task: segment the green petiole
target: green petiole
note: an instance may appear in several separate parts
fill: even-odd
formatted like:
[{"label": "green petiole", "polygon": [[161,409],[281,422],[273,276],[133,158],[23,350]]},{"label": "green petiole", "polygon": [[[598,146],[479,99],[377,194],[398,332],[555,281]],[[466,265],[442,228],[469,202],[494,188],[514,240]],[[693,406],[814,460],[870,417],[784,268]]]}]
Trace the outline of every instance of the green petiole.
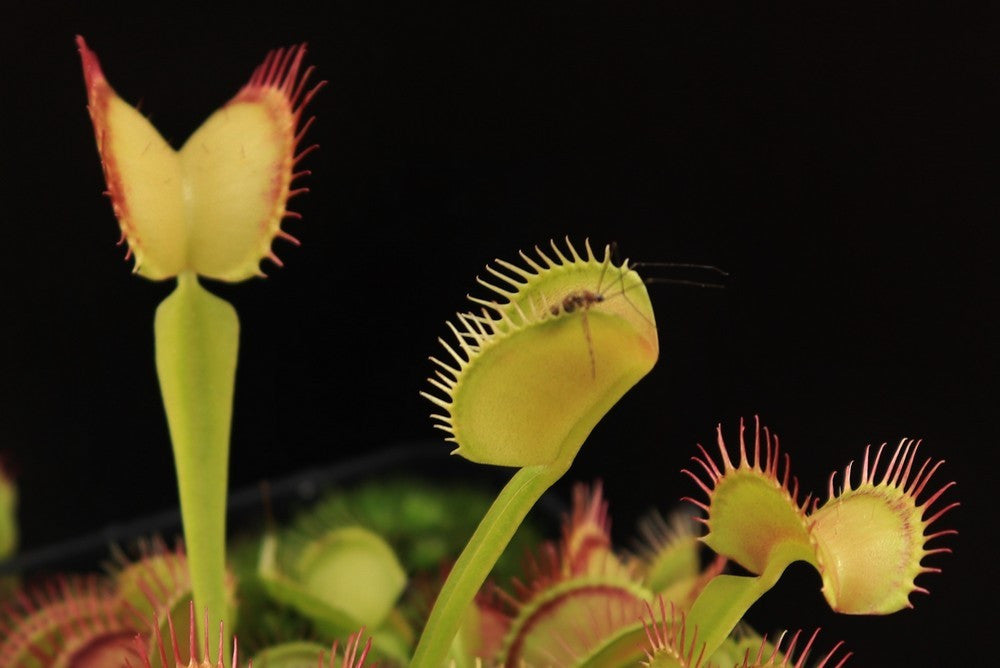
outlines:
[{"label": "green petiole", "polygon": [[196,608],[210,620],[223,620],[226,636],[226,648],[230,646],[232,616],[225,588],[225,522],[229,445],[239,334],[238,316],[230,304],[206,291],[192,272],[179,274],[177,287],[157,308],[154,325],[156,365],[172,443],[177,475],[185,540]]}]

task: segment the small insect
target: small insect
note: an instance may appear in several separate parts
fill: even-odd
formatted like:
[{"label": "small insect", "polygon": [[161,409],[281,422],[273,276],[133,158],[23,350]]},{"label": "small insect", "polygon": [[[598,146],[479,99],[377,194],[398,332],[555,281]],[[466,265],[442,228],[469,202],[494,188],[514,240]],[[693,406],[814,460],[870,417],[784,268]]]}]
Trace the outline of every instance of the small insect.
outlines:
[{"label": "small insect", "polygon": [[594,293],[588,290],[581,290],[570,293],[562,300],[561,304],[550,307],[550,311],[552,315],[558,315],[561,311],[567,313],[571,313],[580,308],[587,308],[596,303],[604,302],[604,295],[599,293]]},{"label": "small insect", "polygon": [[641,282],[626,288],[624,284],[625,272],[633,270],[638,267],[646,267],[691,269],[711,271],[726,277],[728,273],[712,265],[689,263],[654,262],[634,263],[625,262],[617,267],[619,275],[617,282],[622,285],[620,292],[608,295],[601,289],[609,266],[613,266],[610,257],[617,254],[616,244],[612,243],[610,252],[606,254],[597,285],[593,291],[584,289],[573,291],[564,296],[560,302],[549,307],[550,315],[570,314],[579,310],[581,314],[581,321],[588,348],[592,378],[596,378],[596,362],[588,315],[590,308],[609,299],[620,296],[630,303],[635,311],[648,322],[648,318],[628,299],[627,292],[639,286],[657,283],[669,283],[699,287],[722,288],[722,284],[681,279],[663,278],[644,278]]},{"label": "small insect", "polygon": [[596,288],[592,291],[586,289],[573,291],[568,294],[557,304],[552,305],[549,309],[550,314],[557,317],[561,313],[570,314],[580,309],[583,329],[587,344],[591,370],[591,377],[596,379],[596,361],[587,313],[592,306],[605,301],[605,296],[600,290],[608,267],[610,263],[610,253],[607,253]]},{"label": "small insect", "polygon": [[587,317],[587,312],[592,305],[604,301],[604,296],[598,293],[597,294],[584,290],[569,294],[563,299],[562,303],[551,307],[550,312],[555,316],[559,315],[561,309],[565,313],[571,313],[582,307],[582,324],[587,343],[591,370],[591,377],[596,379],[596,362],[589,324]]}]

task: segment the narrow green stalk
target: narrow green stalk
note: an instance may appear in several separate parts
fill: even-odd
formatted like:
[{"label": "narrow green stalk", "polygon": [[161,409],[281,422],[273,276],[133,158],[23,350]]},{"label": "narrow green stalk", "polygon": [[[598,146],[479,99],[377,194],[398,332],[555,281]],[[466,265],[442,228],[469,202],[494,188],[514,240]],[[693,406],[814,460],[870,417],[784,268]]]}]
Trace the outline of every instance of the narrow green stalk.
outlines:
[{"label": "narrow green stalk", "polygon": [[178,277],[178,286],[157,308],[154,325],[156,365],[171,437],[177,474],[185,541],[196,607],[200,616],[207,614],[211,626],[224,620],[228,655],[233,622],[225,591],[225,521],[229,444],[239,333],[239,318],[231,305],[202,288],[194,274],[187,271]]},{"label": "narrow green stalk", "polygon": [[[688,638],[692,632],[697,631],[697,645],[704,645],[704,656],[709,657],[715,652],[755,602],[775,585],[788,565],[796,560],[798,545],[785,549],[776,549],[768,561],[765,571],[758,576],[719,575],[712,579],[699,595],[687,616]],[[696,647],[695,652],[696,657],[702,650]]]},{"label": "narrow green stalk", "polygon": [[547,465],[530,466],[518,470],[500,493],[482,520],[454,566],[438,597],[416,648],[411,664],[412,668],[439,668],[444,664],[452,642],[461,624],[464,613],[527,514],[537,501],[568,469],[572,458],[565,462],[557,461]]}]

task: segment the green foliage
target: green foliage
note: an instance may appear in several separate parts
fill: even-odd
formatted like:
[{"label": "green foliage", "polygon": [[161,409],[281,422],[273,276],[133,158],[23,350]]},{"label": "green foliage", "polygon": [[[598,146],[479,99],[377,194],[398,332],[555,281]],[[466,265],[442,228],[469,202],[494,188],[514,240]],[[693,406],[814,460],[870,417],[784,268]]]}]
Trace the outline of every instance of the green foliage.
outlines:
[{"label": "green foliage", "polygon": [[17,509],[17,487],[12,478],[8,476],[0,461],[0,561],[12,556],[18,545],[18,526],[16,513]]}]

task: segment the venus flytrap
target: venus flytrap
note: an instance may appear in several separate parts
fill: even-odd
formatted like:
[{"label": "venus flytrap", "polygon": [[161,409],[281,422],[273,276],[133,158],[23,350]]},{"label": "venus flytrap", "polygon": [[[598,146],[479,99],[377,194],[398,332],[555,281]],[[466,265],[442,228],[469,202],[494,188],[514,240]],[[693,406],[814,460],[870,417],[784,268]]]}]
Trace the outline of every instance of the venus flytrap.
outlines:
[{"label": "venus flytrap", "polygon": [[[953,532],[928,529],[956,503],[932,509],[952,483],[927,491],[942,462],[917,461],[918,442],[903,441],[883,469],[867,450],[855,480],[848,465],[839,491],[832,476],[826,503],[800,495],[774,437],[757,423],[751,450],[740,427],[739,459],[734,463],[719,431],[717,458],[703,448],[688,475],[708,498],[690,501],[705,512],[703,542],[719,556],[703,566],[690,521],[650,521],[644,530],[645,544],[632,555],[614,552],[601,488],[578,489],[561,541],[544,544],[512,593],[480,591],[485,579],[538,498],[566,473],[587,436],[607,411],[654,366],[659,354],[656,325],[645,284],[628,263],[614,264],[608,247],[597,256],[587,241],[582,254],[568,241],[486,267],[492,299],[470,298],[480,310],[459,314],[430,383],[435,391],[422,394],[440,409],[431,417],[469,461],[518,469],[479,523],[437,596],[410,663],[419,667],[491,665],[650,666],[673,668],[804,666],[816,636],[781,636],[772,644],[740,623],[749,607],[775,584],[790,562],[805,561],[821,572],[823,594],[835,612],[884,615],[908,606],[918,576],[938,569],[922,565],[924,557],[949,550],[927,544]],[[307,90],[303,46],[271,53],[232,100],[206,120],[179,151],[169,146],[146,119],[111,90],[92,51],[78,37],[92,121],[112,204],[137,273],[151,280],[177,279],[177,287],[157,309],[154,325],[156,365],[174,451],[187,551],[157,548],[105,579],[62,579],[52,593],[23,594],[0,620],[0,664],[94,666],[127,659],[131,665],[218,667],[240,661],[227,636],[234,623],[232,580],[226,578],[225,516],[229,439],[239,335],[239,319],[231,305],[201,287],[198,276],[233,282],[259,275],[263,257],[281,264],[270,248],[275,236],[298,243],[281,229],[288,200],[306,189],[292,189],[298,161],[314,147],[298,149],[312,119],[302,124],[302,109],[322,84]],[[414,637],[405,615],[407,574],[388,538],[359,523],[327,526],[299,545],[266,535],[253,579],[271,604],[310,621],[313,632],[350,637],[346,651],[329,664],[360,668],[368,658],[406,664]],[[281,668],[315,660],[320,645],[287,635],[259,648],[257,662]],[[847,660],[838,642],[817,665],[837,668]],[[183,607],[189,607],[188,633],[177,636],[175,624]],[[751,576],[724,574],[727,559],[740,564]],[[360,625],[372,636],[362,649]]]},{"label": "venus flytrap", "polygon": [[[5,468],[2,455],[0,458],[0,566],[7,559],[13,557],[17,549],[19,541],[19,526],[17,516],[18,494],[18,487],[13,478]],[[17,576],[0,575],[0,600],[15,590],[19,582]]]},{"label": "venus flytrap", "polygon": [[613,265],[608,247],[598,259],[587,242],[582,257],[567,239],[566,253],[552,242],[552,257],[536,247],[537,259],[521,252],[522,266],[499,260],[487,270],[501,285],[479,280],[498,295],[499,301],[472,299],[483,308],[479,313],[459,313],[457,326],[449,323],[456,342],[440,341],[448,356],[445,361],[431,358],[438,368],[430,382],[441,394],[423,394],[445,412],[433,416],[457,447],[454,452],[474,462],[519,468],[490,508],[454,566],[437,599],[414,654],[412,665],[434,667],[442,665],[473,597],[528,512],[545,491],[566,472],[592,428],[624,393],[650,371],[658,356],[658,340],[652,309],[642,279],[625,264]]},{"label": "venus flytrap", "polygon": [[[0,460],[0,562],[13,555],[17,547],[19,533],[16,514],[18,497],[16,484],[5,468],[2,460]],[[0,591],[4,590],[1,582],[0,584]]]},{"label": "venus flytrap", "polygon": [[687,625],[698,629],[707,656],[718,648],[754,602],[775,584],[786,567],[796,560],[809,563],[819,571],[823,581],[822,593],[833,610],[847,614],[889,614],[911,606],[909,594],[928,591],[914,582],[918,575],[940,571],[922,564],[924,557],[951,551],[944,547],[928,547],[928,542],[956,533],[953,529],[927,533],[930,525],[959,504],[954,502],[932,512],[931,508],[954,483],[946,483],[921,501],[928,484],[943,462],[928,458],[917,468],[918,441],[903,439],[883,471],[879,467],[884,445],[872,461],[866,449],[859,480],[852,488],[850,464],[845,469],[841,491],[834,490],[835,474],[831,475],[826,503],[808,497],[799,503],[797,479],[790,479],[788,456],[781,460],[777,438],[764,429],[763,450],[759,420],[755,428],[753,448],[749,455],[741,423],[738,462],[733,464],[719,428],[718,435],[719,462],[702,447],[697,462],[699,474],[685,471],[708,497],[706,502],[689,499],[707,513],[702,521],[709,530],[703,541],[714,550],[748,569],[754,576],[720,575],[707,585],[688,613]]},{"label": "venus flytrap", "polygon": [[413,634],[394,609],[407,583],[406,573],[389,543],[373,531],[357,525],[328,529],[317,536],[284,541],[280,546],[277,535],[270,533],[264,537],[257,576],[272,600],[297,612],[310,620],[318,631],[328,636],[345,637],[359,628],[368,628],[377,647],[376,654],[395,663],[405,663],[412,648],[404,639]]},{"label": "venus flytrap", "polygon": [[[177,631],[171,621],[168,634],[161,633],[157,625],[151,651],[136,637],[139,662],[87,664],[79,668],[103,668],[110,665],[137,666],[147,668],[241,668],[241,659],[238,645],[235,641],[228,667],[224,657],[229,656],[224,647],[225,634],[220,622],[218,633],[213,634],[210,630],[206,615],[206,623],[199,625],[193,601],[189,607],[187,633],[178,637]],[[311,643],[295,643],[258,656],[257,665],[267,668],[291,668],[306,665],[324,668],[324,649]],[[363,668],[373,641],[369,636],[362,645],[365,635],[363,629],[351,635],[340,654],[336,641],[330,649],[328,668]],[[203,649],[200,655],[196,649],[196,638],[201,639]],[[218,645],[213,654],[210,650],[214,641]],[[191,649],[186,652],[181,649],[182,645]],[[251,668],[251,661],[245,668]]]},{"label": "venus flytrap", "polygon": [[[133,561],[120,552],[114,555],[116,563],[109,568],[111,577],[85,576],[61,576],[55,581],[27,587],[10,600],[3,603],[3,612],[0,616],[0,666],[22,668],[100,668],[130,665],[137,666],[142,655],[156,656],[154,635],[168,633],[170,626],[188,609],[192,594],[186,559],[180,546],[170,550],[160,541],[141,544],[141,557]],[[154,668],[167,668],[167,664],[153,658]],[[187,644],[175,644],[180,651],[188,652]],[[233,583],[229,581],[226,585],[231,592]]]},{"label": "venus flytrap", "polygon": [[[599,485],[577,488],[561,540],[543,544],[510,590],[480,587],[514,530],[545,488],[565,472],[593,424],[656,360],[655,328],[642,281],[626,269],[594,256],[588,244],[584,257],[570,245],[524,259],[528,269],[505,263],[489,271],[512,287],[495,287],[505,302],[478,301],[485,310],[460,316],[454,345],[442,342],[453,362],[434,361],[441,370],[432,383],[446,395],[428,397],[448,412],[435,417],[462,454],[476,461],[522,466],[489,510],[440,593],[410,665],[615,667],[641,664],[663,668],[806,668],[817,634],[759,636],[742,621],[748,608],[774,585],[790,562],[804,561],[819,569],[823,594],[835,612],[886,615],[909,605],[910,593],[927,591],[914,580],[939,569],[923,565],[924,558],[950,550],[928,544],[955,532],[930,528],[957,503],[937,506],[952,484],[929,486],[942,463],[917,459],[918,442],[903,440],[890,458],[882,449],[845,468],[840,489],[831,475],[826,502],[801,497],[776,437],[757,422],[749,445],[741,422],[738,455],[734,458],[718,429],[718,455],[701,448],[688,474],[706,498],[687,498],[706,515],[698,519],[708,532],[699,539],[691,517],[647,520],[642,526],[642,544],[630,554],[613,550],[608,509]],[[406,665],[412,643],[408,619],[419,620],[422,608],[403,588],[405,570],[396,560],[393,540],[337,501],[305,516],[298,545],[291,534],[265,536],[256,574],[270,604],[311,620],[312,633],[324,633],[324,643],[302,641],[310,633],[296,632],[243,599],[245,616],[264,615],[246,630],[269,633],[255,645],[254,665],[284,668],[312,665],[332,635],[343,638],[350,628],[364,623],[371,638],[362,650],[356,626],[344,654],[329,664],[360,668],[368,660]],[[150,668],[220,668],[229,654],[221,625],[217,635],[191,631],[202,617],[191,620],[188,634],[176,634],[181,610],[189,605],[195,572],[181,550],[155,545],[137,563],[124,562],[109,579],[64,577],[46,590],[23,590],[0,617],[0,664],[16,666],[100,666],[125,662]],[[198,308],[215,308],[194,297],[190,306],[160,308],[188,319],[169,333],[210,340],[216,332],[204,330]],[[374,507],[412,531],[434,534],[433,523],[401,520],[400,506],[383,493]],[[810,666],[841,668],[852,654],[837,643]],[[751,572],[747,577],[724,573],[729,559]],[[701,564],[699,540],[717,553],[715,560]],[[176,294],[181,305],[193,283],[182,277]],[[191,354],[177,354],[178,363],[196,373]],[[240,664],[234,646],[232,668]]]},{"label": "venus flytrap", "polygon": [[[479,647],[492,648],[476,656],[500,666],[559,665],[594,668],[642,665],[670,668],[841,667],[852,654],[839,642],[818,659],[810,655],[817,636],[777,635],[771,644],[741,621],[748,608],[775,583],[790,562],[800,560],[813,564],[823,574],[823,593],[835,611],[851,614],[887,614],[909,605],[908,594],[926,591],[913,582],[919,574],[939,571],[921,564],[924,557],[950,550],[926,547],[927,542],[953,533],[949,529],[928,534],[928,528],[955,504],[931,510],[951,483],[920,500],[939,465],[928,459],[918,468],[914,441],[904,441],[884,469],[866,453],[859,480],[835,492],[825,504],[798,499],[796,485],[773,437],[758,427],[752,451],[741,438],[739,459],[734,463],[720,437],[718,461],[702,449],[697,461],[702,477],[689,472],[710,500],[693,502],[708,513],[701,521],[710,529],[701,540],[720,554],[702,568],[691,528],[679,517],[670,526],[661,520],[645,523],[643,546],[634,555],[618,555],[611,546],[607,508],[598,485],[591,491],[578,487],[559,542],[543,544],[528,563],[524,579],[512,581],[513,590],[475,602],[481,617],[499,613],[501,621],[481,626]],[[755,574],[740,577],[723,573],[729,559]],[[476,636],[463,626],[463,636]]]},{"label": "venus flytrap", "polygon": [[[651,544],[636,561],[622,561],[611,550],[604,505],[598,489],[591,498],[578,498],[560,544],[544,547],[530,572],[532,579],[504,599],[511,608],[498,643],[488,639],[499,627],[469,629],[496,607],[479,600],[463,626],[461,618],[512,531],[544,489],[565,472],[589,430],[624,390],[640,378],[644,351],[655,350],[655,330],[647,296],[628,298],[644,284],[638,277],[595,256],[588,245],[582,258],[567,240],[568,255],[552,244],[555,261],[536,248],[541,263],[522,253],[528,269],[500,261],[488,271],[511,288],[479,281],[505,298],[503,303],[472,299],[484,307],[480,314],[459,314],[454,343],[441,342],[449,356],[430,381],[444,396],[424,394],[446,412],[431,416],[458,446],[455,452],[477,462],[522,466],[487,514],[443,587],[414,656],[414,665],[442,665],[457,628],[463,632],[451,651],[472,646],[495,648],[481,658],[509,666],[554,664],[595,667],[634,665],[645,657],[648,665],[687,668],[715,666],[804,666],[816,634],[796,657],[797,633],[784,650],[737,629],[749,607],[774,585],[791,562],[804,561],[818,568],[823,578],[823,592],[834,611],[852,614],[888,614],[908,605],[918,575],[938,570],[921,564],[924,557],[949,550],[927,547],[927,542],[954,532],[927,533],[928,527],[956,504],[930,512],[951,483],[918,501],[941,462],[916,465],[917,443],[903,441],[883,472],[879,468],[881,449],[872,462],[866,451],[859,482],[853,486],[848,465],[843,491],[835,492],[832,477],[827,503],[799,498],[799,489],[773,435],[757,421],[752,450],[748,450],[741,423],[738,461],[735,465],[718,430],[719,463],[702,447],[695,472],[684,471],[709,498],[705,502],[687,498],[707,513],[703,542],[720,555],[700,572],[691,534],[658,526],[645,532]],[[643,622],[643,608],[656,598],[670,603],[672,621]],[[838,644],[820,661],[820,666],[846,663]],[[728,559],[754,574],[740,577],[722,573]],[[618,378],[608,378],[608,359],[621,361]],[[610,304],[617,322],[599,310]],[[467,665],[468,657],[451,655],[458,665]],[[558,440],[569,432],[575,440]]]},{"label": "venus flytrap", "polygon": [[281,264],[270,248],[275,237],[299,243],[280,228],[282,219],[299,215],[286,209],[288,199],[307,190],[291,188],[294,180],[309,173],[295,170],[302,157],[315,147],[298,148],[312,119],[302,122],[302,109],[324,83],[306,88],[312,68],[303,69],[304,46],[271,52],[233,99],[209,117],[178,151],[173,149],[141,113],[121,99],[108,84],[94,52],[78,37],[91,117],[111,202],[130,256],[135,258],[134,272],[150,280],[177,278],[178,286],[157,309],[154,328],[156,365],[174,453],[185,536],[196,605],[231,628],[232,610],[225,591],[225,514],[230,430],[240,323],[232,306],[202,288],[197,276],[232,282],[262,275],[259,264],[264,257]]},{"label": "venus flytrap", "polygon": [[84,666],[95,665],[82,662],[70,663],[82,656],[107,660],[116,658],[121,666],[127,658],[135,659],[138,655],[132,642],[135,630],[125,622],[120,612],[115,593],[100,579],[93,575],[85,577],[65,576],[44,587],[25,588],[13,599],[4,602],[4,612],[0,625],[0,665],[36,668],[64,665]]},{"label": "venus flytrap", "polygon": [[[751,633],[742,638],[735,640],[726,648],[715,653],[710,662],[706,662],[705,645],[698,642],[697,632],[692,633],[683,612],[679,613],[672,603],[669,608],[669,614],[661,596],[659,603],[658,616],[652,607],[647,607],[649,622],[643,622],[649,645],[640,664],[647,668],[708,668],[712,666],[723,666],[737,668],[803,668],[816,640],[819,631],[814,631],[798,650],[802,631],[780,634],[774,644],[768,643],[767,639]],[[840,652],[843,642],[838,642],[820,661],[814,664],[816,668],[841,668],[853,654]]]},{"label": "venus flytrap", "polygon": [[[879,454],[872,463],[866,453],[859,482],[852,488],[848,466],[843,492],[831,491],[827,504],[799,499],[798,486],[775,438],[757,423],[752,451],[748,451],[741,426],[738,464],[733,463],[719,431],[719,464],[702,448],[695,473],[685,471],[708,497],[706,502],[688,499],[707,513],[705,542],[720,557],[699,572],[695,545],[683,531],[646,531],[654,539],[637,561],[621,561],[611,550],[599,489],[589,501],[579,499],[561,544],[548,546],[535,563],[531,580],[505,599],[512,608],[498,643],[487,640],[492,630],[463,628],[460,642],[450,645],[475,594],[510,536],[540,495],[568,469],[578,449],[597,421],[654,363],[658,352],[654,321],[642,280],[624,265],[612,266],[607,248],[602,259],[595,257],[588,243],[583,257],[567,242],[567,253],[552,243],[553,259],[536,247],[539,260],[522,253],[525,267],[497,260],[492,282],[479,281],[502,296],[503,302],[475,299],[482,312],[459,314],[453,343],[440,341],[448,355],[429,382],[442,394],[424,394],[445,412],[432,416],[457,446],[455,453],[477,462],[521,467],[486,515],[441,590],[414,655],[413,666],[437,666],[461,647],[498,647],[486,658],[507,666],[556,664],[594,667],[634,665],[646,657],[650,665],[690,668],[714,665],[804,666],[806,649],[795,659],[794,641],[787,650],[733,634],[749,607],[774,585],[791,562],[804,561],[818,568],[824,580],[823,592],[835,611],[856,614],[887,614],[907,605],[916,575],[937,570],[920,564],[924,557],[947,549],[926,547],[927,542],[953,532],[926,533],[926,529],[956,503],[925,517],[950,484],[917,503],[940,463],[915,468],[916,444],[902,443],[878,480]],[[673,612],[669,625],[662,617],[658,636],[642,613],[655,598],[668,601]],[[729,558],[754,574],[740,577],[721,572]],[[488,618],[490,606],[478,601],[466,624]],[[819,665],[848,658],[835,659],[839,645]],[[468,657],[452,656],[461,666]]]}]

